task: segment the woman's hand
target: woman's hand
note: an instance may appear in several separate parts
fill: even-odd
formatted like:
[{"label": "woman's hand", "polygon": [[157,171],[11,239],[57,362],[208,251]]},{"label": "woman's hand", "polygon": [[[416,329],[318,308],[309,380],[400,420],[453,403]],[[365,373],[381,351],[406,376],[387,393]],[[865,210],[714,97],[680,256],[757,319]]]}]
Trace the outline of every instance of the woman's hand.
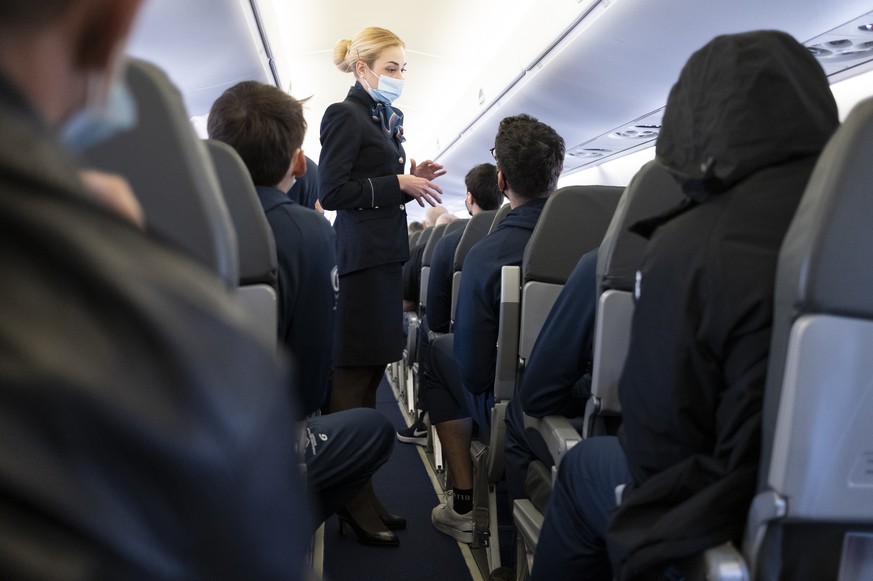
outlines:
[{"label": "woman's hand", "polygon": [[435,184],[427,179],[413,175],[403,174],[399,174],[398,177],[399,184],[402,191],[415,198],[419,205],[424,207],[426,201],[430,206],[435,206],[441,202],[441,198],[442,190]]},{"label": "woman's hand", "polygon": [[411,159],[410,173],[415,176],[424,178],[429,180],[433,180],[445,174],[446,172],[443,165],[436,163],[431,160],[427,160],[417,165],[415,160]]}]

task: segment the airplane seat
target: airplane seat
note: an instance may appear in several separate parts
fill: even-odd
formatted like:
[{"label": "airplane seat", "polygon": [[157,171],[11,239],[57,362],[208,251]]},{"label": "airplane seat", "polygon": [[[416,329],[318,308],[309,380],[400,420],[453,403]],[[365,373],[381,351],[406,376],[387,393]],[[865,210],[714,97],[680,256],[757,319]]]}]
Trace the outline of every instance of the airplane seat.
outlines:
[{"label": "airplane seat", "polygon": [[[722,581],[730,578],[731,571],[748,566],[745,578],[763,581],[829,579],[852,581],[873,579],[873,439],[870,427],[873,423],[873,358],[873,273],[869,266],[869,249],[873,248],[873,198],[869,182],[869,161],[873,156],[873,98],[857,104],[822,152],[782,246],[777,269],[772,340],[762,415],[762,453],[758,490],[748,514],[741,559],[728,560],[729,571],[709,570],[703,578]],[[710,560],[724,556],[723,546],[706,552],[702,558]]]},{"label": "airplane seat", "polygon": [[[623,191],[599,245],[597,269],[597,282],[600,295],[596,315],[592,396],[588,401],[583,428],[585,434],[614,432],[620,412],[617,392],[618,380],[627,351],[634,303],[632,294],[636,271],[641,263],[646,243],[645,239],[628,231],[628,227],[639,220],[657,215],[678,204],[683,198],[679,184],[653,160],[642,167]],[[519,545],[517,566],[519,571],[531,566],[543,520],[543,515],[549,496],[543,492],[550,490],[561,461],[566,454],[582,437],[574,424],[564,416],[548,416],[541,418],[525,417],[525,426],[540,431],[554,462],[551,472],[538,460],[532,463],[525,486],[531,499],[514,500],[513,517],[518,533]]]},{"label": "airplane seat", "polygon": [[[441,224],[433,227],[425,245],[422,256],[422,265],[419,274],[419,285],[418,310],[417,314],[408,317],[407,338],[406,347],[400,362],[401,368],[401,395],[405,397],[409,414],[415,414],[415,403],[417,395],[418,382],[417,371],[418,349],[418,337],[426,299],[430,268],[430,260],[437,242],[441,239],[446,228],[447,224]],[[408,377],[412,373],[412,385],[410,389]]]},{"label": "airplane seat", "polygon": [[426,303],[427,289],[431,260],[436,245],[443,236],[448,224],[441,224],[433,227],[433,231],[426,244],[422,256],[422,266],[420,275],[419,311],[419,315],[423,314],[423,308]]},{"label": "airplane seat", "polygon": [[456,312],[457,293],[460,287],[460,279],[464,261],[469,250],[480,240],[488,234],[496,216],[498,210],[491,210],[489,211],[483,211],[471,217],[466,226],[463,233],[454,257],[453,270],[451,320],[454,321]]},{"label": "airplane seat", "polygon": [[[579,258],[600,243],[616,208],[622,188],[609,186],[571,186],[557,189],[549,198],[526,247],[521,266],[504,266],[501,275],[501,298],[497,357],[494,387],[494,406],[491,412],[490,443],[474,442],[472,452],[474,458],[477,511],[487,501],[489,508],[489,557],[492,571],[500,566],[496,502],[496,483],[503,477],[504,463],[506,407],[518,388],[523,371],[523,363],[529,356],[536,338],[559,292]],[[481,525],[485,519],[477,519]]]},{"label": "airplane seat", "polygon": [[409,248],[410,250],[416,246],[423,230],[419,230],[412,233],[409,237]]},{"label": "airplane seat", "polygon": [[138,123],[135,127],[84,151],[83,156],[89,167],[123,176],[131,185],[143,209],[148,229],[200,263],[220,277],[229,288],[236,287],[239,281],[236,236],[206,147],[195,133],[178,90],[158,67],[142,60],[128,59],[124,73],[138,110]]},{"label": "airplane seat", "polygon": [[599,298],[596,311],[591,396],[587,402],[582,437],[614,433],[620,421],[620,405],[618,397],[618,383],[629,345],[634,303],[633,294],[636,274],[644,256],[647,240],[627,229],[635,223],[660,214],[680,204],[685,198],[677,181],[655,161],[650,161],[642,167],[630,182],[599,250],[596,274]]},{"label": "airplane seat", "polygon": [[498,228],[504,217],[511,211],[511,205],[507,202],[497,209],[494,219],[487,233],[489,234]]},{"label": "airplane seat", "polygon": [[246,166],[235,150],[227,144],[213,140],[204,140],[213,162],[227,207],[237,235],[239,263],[239,286],[236,290],[238,302],[250,313],[255,326],[272,344],[277,341],[276,329],[278,324],[277,281],[277,256],[273,234]]}]

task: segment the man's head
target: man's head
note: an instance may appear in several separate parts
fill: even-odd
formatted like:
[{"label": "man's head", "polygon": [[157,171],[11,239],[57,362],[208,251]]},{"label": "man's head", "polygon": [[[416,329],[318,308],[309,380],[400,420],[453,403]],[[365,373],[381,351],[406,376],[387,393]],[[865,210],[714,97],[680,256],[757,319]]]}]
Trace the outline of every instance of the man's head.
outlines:
[{"label": "man's head", "polygon": [[425,228],[433,227],[439,217],[447,212],[446,208],[442,206],[430,206],[426,211],[424,220],[422,221]]},{"label": "man's head", "polygon": [[417,221],[414,221],[408,224],[408,232],[410,235],[416,232],[423,230],[423,226],[421,222]]},{"label": "man's head", "polygon": [[467,191],[465,199],[465,205],[468,212],[471,216],[481,211],[495,210],[499,208],[503,200],[502,193],[497,185],[497,169],[495,165],[490,163],[483,163],[472,168],[465,176],[465,184]]},{"label": "man's head", "polygon": [[510,202],[524,203],[534,199],[546,196],[556,189],[558,179],[563,168],[565,146],[563,138],[551,127],[526,114],[521,114],[516,116],[504,118],[500,123],[495,141],[494,153],[498,172],[498,187],[510,198]]},{"label": "man's head", "polygon": [[262,186],[274,186],[285,191],[289,190],[293,175],[297,177],[304,175],[306,170],[306,159],[301,148],[307,125],[303,115],[302,103],[274,86],[246,80],[226,90],[213,104],[208,118],[207,129],[210,138],[226,143],[235,149],[245,163],[255,184]]},{"label": "man's head", "polygon": [[96,105],[104,101],[118,64],[124,52],[124,43],[142,0],[0,0],[0,70],[27,99],[43,119],[53,126],[57,126],[86,104]]},{"label": "man's head", "polygon": [[456,215],[449,213],[445,213],[441,215],[436,221],[434,226],[438,226],[442,224],[448,224],[458,219]]}]

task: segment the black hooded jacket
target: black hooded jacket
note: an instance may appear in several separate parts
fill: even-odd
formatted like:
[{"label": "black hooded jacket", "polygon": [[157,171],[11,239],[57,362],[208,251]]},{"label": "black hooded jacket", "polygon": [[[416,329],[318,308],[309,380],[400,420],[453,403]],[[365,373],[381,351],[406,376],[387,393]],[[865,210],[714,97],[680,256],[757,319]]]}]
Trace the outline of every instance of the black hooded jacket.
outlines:
[{"label": "black hooded jacket", "polygon": [[663,569],[663,565],[728,540],[739,541],[756,482],[760,451],[760,421],[772,322],[772,301],[778,252],[819,152],[838,125],[836,106],[820,66],[801,44],[782,32],[764,31],[718,37],[691,56],[670,94],[657,147],[657,160],[677,177],[689,199],[674,211],[637,227],[652,236],[638,281],[631,345],[619,387],[624,419],[620,436],[633,478],[609,527],[608,542],[611,560],[620,579],[639,579]]}]

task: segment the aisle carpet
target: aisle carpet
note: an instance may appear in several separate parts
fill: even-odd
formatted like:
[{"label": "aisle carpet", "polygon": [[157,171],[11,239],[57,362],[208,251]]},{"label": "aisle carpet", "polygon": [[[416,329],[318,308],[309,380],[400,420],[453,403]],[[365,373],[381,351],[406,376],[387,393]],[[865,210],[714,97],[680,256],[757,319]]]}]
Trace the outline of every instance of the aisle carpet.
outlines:
[{"label": "aisle carpet", "polygon": [[[337,581],[470,581],[471,577],[458,545],[453,539],[435,530],[430,521],[430,513],[438,500],[415,445],[404,444],[396,440],[392,457],[377,473],[374,479],[375,490],[388,509],[407,518],[408,528],[397,533],[400,539],[400,548],[371,547],[359,544],[350,530],[345,538],[340,536],[337,520],[334,516],[325,524],[325,549],[324,564],[325,580]],[[406,427],[390,386],[384,378],[377,394],[377,408],[399,429]]]}]

